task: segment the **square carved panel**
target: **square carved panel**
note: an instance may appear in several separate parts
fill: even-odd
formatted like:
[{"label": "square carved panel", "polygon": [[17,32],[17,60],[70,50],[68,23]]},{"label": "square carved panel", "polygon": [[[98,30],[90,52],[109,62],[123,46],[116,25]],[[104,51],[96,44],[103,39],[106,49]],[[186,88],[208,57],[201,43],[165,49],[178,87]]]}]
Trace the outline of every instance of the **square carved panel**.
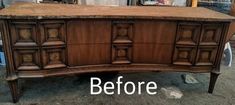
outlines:
[{"label": "square carved panel", "polygon": [[173,64],[180,65],[193,65],[196,57],[196,48],[198,47],[190,46],[187,47],[183,46],[176,46],[175,48],[173,60]]},{"label": "square carved panel", "polygon": [[112,31],[112,35],[113,33],[112,38],[113,43],[119,44],[118,43],[122,44],[127,43],[132,43],[133,37],[133,23],[129,22],[114,22],[112,28],[113,28]]},{"label": "square carved panel", "polygon": [[219,45],[219,43],[222,32],[223,25],[219,24],[204,24],[203,27],[202,34],[200,40],[200,45]]},{"label": "square carved panel", "polygon": [[132,62],[132,46],[128,44],[116,44],[112,46],[112,64],[128,64]]},{"label": "square carved panel", "polygon": [[39,50],[37,49],[16,49],[15,51],[14,49],[14,54],[15,66],[17,70],[38,70],[40,69],[39,64],[40,66],[40,57]]},{"label": "square carved panel", "polygon": [[181,23],[178,25],[178,29],[176,39],[176,44],[189,45],[197,45],[198,41],[200,37],[200,31],[201,25],[196,23]]},{"label": "square carved panel", "polygon": [[36,30],[36,22],[19,22],[15,21],[17,22],[11,22],[10,27],[11,27],[12,45],[15,46],[37,46],[38,44],[38,39],[36,33],[37,35]]},{"label": "square carved panel", "polygon": [[55,48],[57,49],[51,48],[45,48],[43,49],[42,50],[43,66],[44,69],[46,69],[59,68],[66,67],[65,53],[65,49],[63,48]]},{"label": "square carved panel", "polygon": [[40,25],[41,37],[42,45],[45,46],[61,45],[64,45],[65,43],[65,23],[62,21],[51,21],[49,22],[41,22]]},{"label": "square carved panel", "polygon": [[210,47],[202,46],[204,47],[199,47],[197,54],[196,63],[196,65],[214,65],[215,60],[217,52],[217,48],[216,46],[214,47]]}]

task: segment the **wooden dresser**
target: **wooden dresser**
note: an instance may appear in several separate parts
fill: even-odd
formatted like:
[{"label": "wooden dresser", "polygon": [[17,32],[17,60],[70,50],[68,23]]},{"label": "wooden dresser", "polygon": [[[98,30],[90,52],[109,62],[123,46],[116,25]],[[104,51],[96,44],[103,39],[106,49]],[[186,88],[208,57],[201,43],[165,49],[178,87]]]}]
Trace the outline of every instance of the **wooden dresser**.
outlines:
[{"label": "wooden dresser", "polygon": [[4,48],[7,60],[7,80],[12,93],[13,101],[17,102],[19,98],[18,85],[18,79],[33,78],[39,78],[84,73],[96,72],[129,71],[160,71],[167,72],[171,71],[176,72],[206,72],[211,73],[211,78],[209,88],[209,93],[212,93],[217,78],[220,73],[220,63],[223,53],[224,45],[231,35],[227,35],[230,24],[235,18],[218,12],[203,8],[177,7],[118,7],[96,6],[83,6],[60,4],[45,4],[17,3],[8,8],[1,10],[0,15],[0,28],[3,36]]}]

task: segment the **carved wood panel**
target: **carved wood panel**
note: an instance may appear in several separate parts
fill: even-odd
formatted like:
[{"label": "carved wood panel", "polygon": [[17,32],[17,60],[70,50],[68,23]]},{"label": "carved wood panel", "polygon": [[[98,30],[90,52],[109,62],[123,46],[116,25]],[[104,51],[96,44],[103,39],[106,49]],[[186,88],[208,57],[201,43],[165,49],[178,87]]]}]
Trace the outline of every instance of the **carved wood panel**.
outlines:
[{"label": "carved wood panel", "polygon": [[66,67],[65,51],[65,48],[44,48],[43,47],[42,52],[43,68],[46,69],[59,68]]},{"label": "carved wood panel", "polygon": [[40,58],[39,49],[15,49],[14,52],[15,68],[18,70],[36,70],[40,69]]},{"label": "carved wood panel", "polygon": [[181,23],[178,25],[178,29],[176,39],[176,44],[189,45],[197,45],[200,35],[200,31],[201,25],[196,23]]},{"label": "carved wood panel", "polygon": [[13,46],[37,46],[38,44],[38,40],[36,30],[36,22],[24,22],[12,21],[10,25],[11,29],[11,33],[12,43]]},{"label": "carved wood panel", "polygon": [[182,46],[176,46],[175,48],[173,60],[173,64],[180,65],[193,65],[196,57],[196,53],[197,47],[193,46],[186,46],[188,47]]},{"label": "carved wood panel", "polygon": [[112,47],[112,64],[128,64],[132,62],[132,45],[130,44],[114,44]]},{"label": "carved wood panel", "polygon": [[200,40],[200,45],[219,45],[219,43],[222,32],[223,25],[219,24],[204,24],[202,28],[202,34]]},{"label": "carved wood panel", "polygon": [[64,21],[49,21],[47,22],[41,22],[40,25],[41,38],[42,46],[60,45],[64,45],[66,41],[65,38],[66,34],[65,36],[65,25]]},{"label": "carved wood panel", "polygon": [[133,23],[131,22],[121,22],[115,21],[114,23],[113,21],[112,31],[112,35],[113,33],[112,38],[112,42],[117,44],[120,43],[132,43],[133,39]]},{"label": "carved wood panel", "polygon": [[215,46],[208,46],[210,47],[204,46],[202,46],[198,48],[196,61],[196,65],[214,65],[215,60],[217,52],[217,47]]}]

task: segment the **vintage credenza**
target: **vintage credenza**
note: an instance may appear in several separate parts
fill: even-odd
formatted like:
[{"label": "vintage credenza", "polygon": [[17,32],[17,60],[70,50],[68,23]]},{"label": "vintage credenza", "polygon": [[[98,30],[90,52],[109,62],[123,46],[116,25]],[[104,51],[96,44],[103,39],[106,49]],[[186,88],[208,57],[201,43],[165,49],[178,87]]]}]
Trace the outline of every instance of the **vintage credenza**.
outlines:
[{"label": "vintage credenza", "polygon": [[40,78],[65,75],[96,72],[131,71],[162,71],[166,72],[170,71],[177,72],[206,72],[211,73],[211,78],[209,88],[209,93],[212,93],[217,78],[220,73],[220,62],[222,58],[224,46],[231,35],[227,34],[229,30],[230,24],[234,19],[233,17],[204,8],[176,7],[120,7],[98,6],[85,6],[58,4],[44,4],[22,3],[16,3],[9,7],[0,11],[0,27],[3,39],[5,53],[7,60],[7,74],[6,78],[9,84],[14,102],[17,102],[19,98],[18,85],[18,79],[31,78]]}]

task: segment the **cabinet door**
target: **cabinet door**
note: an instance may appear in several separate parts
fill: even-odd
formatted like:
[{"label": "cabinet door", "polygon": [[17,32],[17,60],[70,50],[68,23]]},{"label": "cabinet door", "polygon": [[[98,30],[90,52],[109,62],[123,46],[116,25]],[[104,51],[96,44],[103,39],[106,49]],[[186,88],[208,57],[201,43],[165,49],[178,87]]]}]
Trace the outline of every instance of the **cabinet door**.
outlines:
[{"label": "cabinet door", "polygon": [[114,44],[116,45],[112,45],[112,64],[128,64],[132,62],[132,45],[128,44]]},{"label": "cabinet door", "polygon": [[41,36],[41,40],[42,46],[46,46],[59,45],[64,45],[65,43],[65,25],[64,21],[47,21],[43,22],[40,22],[40,28]]},{"label": "cabinet door", "polygon": [[202,34],[200,40],[200,45],[219,45],[219,43],[222,32],[223,25],[219,24],[211,24],[207,23],[209,24],[204,24],[202,27]]},{"label": "cabinet door", "polygon": [[66,67],[65,51],[65,49],[63,48],[43,48],[42,51],[43,67],[44,69],[48,69],[57,68]]},{"label": "cabinet door", "polygon": [[176,39],[176,44],[181,45],[197,45],[198,41],[200,37],[200,31],[201,25],[196,23],[181,23],[178,25],[178,29]]},{"label": "cabinet door", "polygon": [[40,58],[39,49],[15,49],[14,52],[14,56],[15,68],[18,70],[36,70],[40,69]]},{"label": "cabinet door", "polygon": [[215,60],[217,52],[217,47],[215,46],[200,46],[198,49],[197,53],[196,64],[197,65],[207,65],[211,66],[209,65],[214,65]]},{"label": "cabinet door", "polygon": [[196,54],[196,48],[198,47],[192,46],[176,46],[175,48],[173,60],[173,64],[180,65],[193,65],[195,60]]},{"label": "cabinet door", "polygon": [[36,22],[22,21],[14,21],[10,23],[11,34],[12,44],[14,46],[37,46],[38,44],[38,39],[36,31]]}]

